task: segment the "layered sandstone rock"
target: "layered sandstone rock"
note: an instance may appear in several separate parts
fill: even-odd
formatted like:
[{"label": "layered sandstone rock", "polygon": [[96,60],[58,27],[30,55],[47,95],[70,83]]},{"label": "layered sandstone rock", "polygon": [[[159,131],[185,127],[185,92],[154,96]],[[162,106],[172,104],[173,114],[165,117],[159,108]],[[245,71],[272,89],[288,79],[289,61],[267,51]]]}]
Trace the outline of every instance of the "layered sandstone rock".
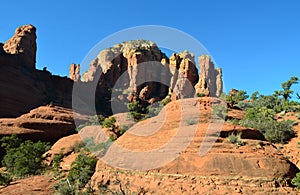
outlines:
[{"label": "layered sandstone rock", "polygon": [[[212,107],[224,105],[219,98],[207,98],[192,98],[175,101],[168,104],[157,117],[145,120],[134,125],[127,132],[111,145],[106,154],[98,161],[95,173],[92,178],[92,186],[96,187],[99,182],[105,182],[109,179],[113,180],[117,179],[122,183],[128,183],[131,174],[130,190],[137,190],[136,187],[143,186],[146,191],[159,194],[167,192],[160,186],[173,176],[177,179],[171,185],[179,185],[177,181],[181,178],[186,181],[188,176],[192,177],[193,182],[185,185],[185,192],[188,194],[200,194],[205,191],[204,188],[212,184],[220,187],[223,185],[229,187],[232,191],[237,187],[243,191],[256,193],[263,192],[278,191],[282,186],[292,191],[294,190],[288,187],[290,179],[294,177],[299,170],[295,165],[285,158],[275,146],[265,141],[263,136],[258,130],[234,125],[229,123],[225,123],[219,120],[215,120]],[[228,141],[228,135],[241,133],[241,137],[245,145],[240,145],[234,144]],[[153,181],[153,178],[165,177],[160,184],[159,181]],[[187,119],[193,119],[196,124],[186,124]],[[127,170],[121,174],[112,174],[124,169]],[[198,185],[202,186],[195,190]],[[256,178],[260,178],[258,183]],[[135,185],[138,180],[139,185]],[[213,188],[206,191],[210,192]],[[112,185],[110,187],[117,187]]]},{"label": "layered sandstone rock", "polygon": [[[54,142],[63,137],[72,134],[76,132],[75,129],[74,115],[73,110],[57,106],[52,106],[48,105],[39,107],[32,110],[28,113],[14,119],[0,119],[0,137],[12,134],[16,134],[20,137],[24,139],[30,139],[36,141],[40,140],[50,142]],[[82,123],[87,121],[87,117],[83,116],[76,115],[77,120]]]},{"label": "layered sandstone rock", "polygon": [[218,97],[222,94],[223,90],[222,72],[222,68],[215,69],[215,64],[211,61],[211,57],[208,55],[203,55],[198,58],[198,61],[200,69],[200,73],[199,80],[195,87],[196,93],[197,94],[202,94],[206,96],[216,97],[217,96]]}]

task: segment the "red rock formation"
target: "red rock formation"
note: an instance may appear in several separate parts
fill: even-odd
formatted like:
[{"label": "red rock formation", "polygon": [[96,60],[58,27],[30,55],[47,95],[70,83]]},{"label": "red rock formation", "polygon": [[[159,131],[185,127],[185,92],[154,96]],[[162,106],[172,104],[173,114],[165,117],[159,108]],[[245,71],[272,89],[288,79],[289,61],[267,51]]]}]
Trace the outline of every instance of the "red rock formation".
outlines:
[{"label": "red rock formation", "polygon": [[186,51],[177,54],[173,53],[170,59],[170,71],[172,75],[170,86],[170,93],[174,95],[172,99],[179,99],[186,98],[194,96],[195,93],[194,88],[195,85],[198,81],[199,77],[194,58],[194,54],[190,53],[186,50]]},{"label": "red rock formation", "polygon": [[212,96],[210,97],[220,96],[223,91],[222,70],[221,68],[215,69],[215,64],[211,61],[211,57],[208,55],[203,55],[198,58],[199,65],[200,69],[200,73],[199,80],[196,86],[195,85],[196,93],[197,94],[203,94],[206,96]]},{"label": "red rock formation", "polygon": [[[90,68],[82,77],[84,82],[90,82],[99,80],[98,91],[96,96],[101,97],[106,96],[110,96],[110,92],[112,88],[130,91],[126,98],[133,98],[131,94],[145,101],[149,101],[153,98],[162,99],[168,94],[168,87],[166,86],[169,82],[167,77],[170,77],[169,70],[166,65],[167,57],[158,48],[153,42],[141,40],[137,40],[135,41],[130,41],[122,43],[101,51],[97,58],[90,63]],[[126,95],[120,93],[120,97]],[[163,63],[160,62],[164,59]]]},{"label": "red rock formation", "polygon": [[[0,137],[12,134],[16,134],[20,137],[24,139],[30,139],[36,141],[40,140],[45,141],[54,142],[63,137],[71,134],[75,133],[75,125],[73,117],[73,110],[57,106],[49,106],[42,106],[32,110],[28,113],[14,119],[0,119]],[[81,116],[77,116],[78,121],[84,122],[87,121],[87,117]]]},{"label": "red rock formation", "polygon": [[[79,87],[83,89],[82,94],[94,94],[96,90],[96,100],[94,101],[86,97],[77,97],[82,102],[95,102],[97,108],[100,113],[110,113],[110,100],[114,98],[121,100],[131,99],[130,100],[138,99],[142,100],[145,105],[164,99],[168,94],[172,93],[175,99],[179,99],[194,96],[194,87],[198,81],[196,91],[208,95],[215,96],[221,94],[222,90],[222,73],[221,69],[215,70],[209,56],[204,56],[200,58],[199,62],[201,70],[199,83],[197,78],[199,78],[195,64],[194,55],[186,51],[177,54],[173,54],[170,59],[160,50],[156,44],[150,41],[140,40],[130,41],[115,45],[111,48],[101,51],[97,58],[90,63],[90,68],[82,77],[82,83],[80,80],[80,65],[71,64],[70,69],[70,79],[64,77],[54,76],[46,70],[41,71],[35,69],[36,45],[36,28],[31,25],[26,25],[18,28],[14,36],[4,44],[0,44],[0,96],[1,100],[0,111],[0,117],[15,117],[25,113],[38,106],[47,104],[51,102],[57,105],[68,107],[72,106],[73,81],[77,81]],[[111,97],[113,87],[119,91],[116,97]],[[84,108],[85,104],[79,107]]]},{"label": "red rock formation", "polygon": [[51,102],[55,104],[71,108],[72,101],[72,88],[73,84],[72,80],[64,77],[54,76],[46,70],[35,70],[36,44],[36,28],[30,24],[17,28],[15,35],[4,44],[1,44],[0,55],[0,97],[1,101],[0,108],[0,117],[16,117],[28,112],[32,109],[42,105],[45,105]]}]

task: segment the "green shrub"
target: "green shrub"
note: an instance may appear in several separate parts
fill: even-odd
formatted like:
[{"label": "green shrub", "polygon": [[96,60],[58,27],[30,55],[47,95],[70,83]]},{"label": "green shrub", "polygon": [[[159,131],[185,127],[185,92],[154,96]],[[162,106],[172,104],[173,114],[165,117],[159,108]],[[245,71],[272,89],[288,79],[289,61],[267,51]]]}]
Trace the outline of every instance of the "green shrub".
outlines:
[{"label": "green shrub", "polygon": [[214,105],[212,106],[213,114],[221,119],[225,120],[227,116],[227,107],[222,105]]},{"label": "green shrub", "polygon": [[248,108],[252,108],[252,102],[247,102],[241,101],[237,103],[236,106],[241,109],[244,110],[246,110]]},{"label": "green shrub", "polygon": [[112,132],[116,131],[117,126],[115,125],[116,121],[115,117],[109,117],[107,118],[101,123],[102,127],[106,128],[110,131],[114,131]]},{"label": "green shrub", "polygon": [[167,96],[166,98],[161,101],[161,102],[163,105],[164,106],[171,102],[171,100],[170,96]]},{"label": "green shrub", "polygon": [[203,93],[198,93],[197,92],[196,97],[204,97],[207,96]]},{"label": "green shrub", "polygon": [[238,133],[237,135],[233,133],[229,135],[228,138],[229,142],[230,142],[239,146],[243,146],[245,144],[243,140],[241,138],[242,133]]},{"label": "green shrub", "polygon": [[133,125],[121,125],[121,127],[119,131],[120,131],[120,135],[122,135]]},{"label": "green shrub", "polygon": [[82,153],[81,155],[80,153],[72,164],[67,178],[62,180],[58,183],[53,186],[53,189],[58,193],[63,195],[76,194],[80,194],[79,192],[83,189],[90,180],[91,177],[94,173],[97,161],[96,158],[92,157],[87,154]]},{"label": "green shrub", "polygon": [[86,138],[84,141],[85,145],[86,143],[85,148],[88,149],[86,150],[90,152],[94,152],[98,151],[97,152],[101,151],[101,152],[105,153],[112,143],[113,143],[114,139],[109,139],[105,142],[100,143],[96,145],[94,141],[94,137],[89,137],[91,138]]},{"label": "green shrub", "polygon": [[147,114],[146,118],[150,118],[156,116],[157,116],[164,106],[165,105],[161,102],[157,102],[153,104],[148,106],[147,109]]},{"label": "green shrub", "polygon": [[300,188],[300,172],[296,174],[296,177],[292,179],[292,184],[295,185],[299,190]]},{"label": "green shrub", "polygon": [[60,170],[61,172],[61,168],[60,163],[62,162],[63,156],[62,154],[55,154],[51,163],[52,163],[51,169],[53,173],[54,177],[54,179],[57,179],[61,177]]},{"label": "green shrub", "polygon": [[240,120],[238,119],[230,119],[226,121],[228,122],[235,125],[239,125],[240,124]]},{"label": "green shrub", "polygon": [[188,126],[197,124],[197,121],[196,120],[192,118],[188,118],[186,121],[186,125],[188,125]]},{"label": "green shrub", "polygon": [[97,162],[96,158],[89,156],[86,154],[80,154],[80,156],[79,154],[73,163],[72,162],[71,168],[69,172],[69,174],[67,178],[69,179],[70,183],[78,183],[79,188],[83,188],[88,182],[93,174],[95,170],[96,162]]},{"label": "green shrub", "polygon": [[56,194],[63,195],[75,195],[79,194],[79,188],[75,189],[75,186],[72,186],[68,180],[69,179],[64,179],[59,182],[53,185],[52,188],[56,193]]},{"label": "green shrub", "polygon": [[135,101],[128,103],[127,106],[129,110],[128,116],[136,121],[139,121],[144,118],[145,115],[147,111],[139,102],[140,101]]},{"label": "green shrub", "polygon": [[2,172],[0,172],[0,186],[8,186],[12,180],[12,178],[9,174]]},{"label": "green shrub", "polygon": [[86,142],[84,141],[75,141],[74,145],[73,146],[72,145],[70,149],[76,153],[80,152],[82,148],[84,148],[86,146]]},{"label": "green shrub", "polygon": [[6,136],[1,138],[0,143],[1,141],[1,147],[7,151],[10,149],[14,148],[18,148],[22,142],[22,140],[18,138],[16,134],[12,134],[11,136]]},{"label": "green shrub", "polygon": [[262,118],[256,117],[258,118],[246,118],[240,121],[240,125],[253,128],[258,130],[264,135],[265,139],[273,143],[284,143],[292,138],[295,134],[292,128],[294,122],[290,121],[282,121],[278,122],[275,120],[270,120],[270,118]]},{"label": "green shrub", "polygon": [[247,100],[246,99],[250,96],[246,94],[248,93],[247,92],[243,90],[238,90],[238,92],[236,93],[231,94],[227,96],[226,97],[226,102],[227,100],[232,108],[233,106],[241,101]]},{"label": "green shrub", "polygon": [[291,139],[295,134],[292,128],[293,124],[291,122],[287,121],[283,121],[279,122],[275,121],[271,121],[266,124],[269,127],[265,127],[264,135],[265,139],[273,143],[284,143]]},{"label": "green shrub", "polygon": [[40,141],[36,143],[31,142],[33,141],[28,140],[23,143],[21,143],[19,147],[15,148],[9,148],[4,157],[2,162],[4,166],[6,166],[8,172],[14,175],[19,176],[33,175],[40,174],[43,170],[45,166],[44,167],[43,159],[42,155],[48,150],[50,149],[50,144],[46,143]]},{"label": "green shrub", "polygon": [[298,118],[296,119],[300,119],[300,113],[298,113],[294,115]]}]

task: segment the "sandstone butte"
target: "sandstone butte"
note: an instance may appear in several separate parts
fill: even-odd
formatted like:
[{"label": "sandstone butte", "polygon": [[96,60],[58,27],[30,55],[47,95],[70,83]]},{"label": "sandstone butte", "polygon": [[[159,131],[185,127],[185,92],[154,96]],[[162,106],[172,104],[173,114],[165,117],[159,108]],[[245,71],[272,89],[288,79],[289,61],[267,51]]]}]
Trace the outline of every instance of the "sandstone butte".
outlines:
[{"label": "sandstone butte", "polygon": [[[296,136],[281,152],[273,145],[265,141],[259,131],[227,123],[214,114],[212,110],[213,106],[221,106],[226,103],[217,98],[223,91],[222,69],[215,68],[210,56],[206,55],[198,57],[199,73],[195,65],[195,56],[187,51],[172,54],[169,59],[152,41],[138,40],[121,43],[100,52],[96,59],[91,62],[89,70],[81,76],[79,64],[71,64],[69,78],[52,75],[46,68],[39,70],[35,69],[36,47],[36,28],[30,24],[18,28],[12,38],[0,46],[0,96],[2,101],[0,108],[0,136],[16,133],[25,138],[55,142],[50,151],[45,154],[49,163],[54,154],[60,153],[64,147],[64,158],[61,164],[63,171],[67,174],[72,163],[78,154],[70,149],[75,143],[91,136],[100,143],[109,138],[109,132],[99,126],[88,126],[82,129],[78,135],[74,131],[75,127],[72,106],[72,89],[75,84],[84,93],[94,92],[92,87],[97,86],[95,95],[97,112],[107,114],[112,112],[107,105],[107,98],[111,96],[111,90],[117,83],[116,88],[131,92],[118,94],[116,99],[131,101],[138,99],[146,104],[150,104],[168,97],[172,100],[157,116],[135,124],[123,135],[115,141],[105,153],[95,153],[99,158],[95,172],[91,179],[91,185],[99,193],[98,183],[107,184],[108,189],[112,191],[146,194],[298,194],[297,190],[291,187],[290,180],[299,170],[299,152],[293,148],[294,144],[300,141]],[[48,174],[17,180],[7,187],[0,187],[0,194],[53,194],[51,187],[56,182]],[[230,143],[227,138],[228,134],[242,132],[242,139],[247,144],[240,146]],[[89,114],[89,109],[76,108],[75,118],[83,123],[88,119],[82,114]],[[114,115],[120,124],[132,124],[123,113]],[[243,111],[232,109],[227,115],[233,118],[243,118]],[[75,94],[82,103],[83,108],[85,98]],[[194,98],[195,93],[207,97]],[[300,131],[299,123],[294,130]],[[291,155],[290,161],[284,156]],[[143,83],[145,79],[150,81]],[[196,121],[192,123],[186,121]]]}]

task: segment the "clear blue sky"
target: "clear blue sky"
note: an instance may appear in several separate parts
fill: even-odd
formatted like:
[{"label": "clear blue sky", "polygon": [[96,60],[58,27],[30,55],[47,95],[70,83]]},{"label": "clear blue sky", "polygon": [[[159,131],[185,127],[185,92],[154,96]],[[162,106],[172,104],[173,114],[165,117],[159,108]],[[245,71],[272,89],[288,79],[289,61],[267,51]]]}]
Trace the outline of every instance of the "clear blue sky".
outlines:
[{"label": "clear blue sky", "polygon": [[[243,89],[250,93],[256,90],[268,95],[280,87],[281,83],[293,76],[300,76],[300,1],[294,0],[281,1],[277,0],[227,0],[163,1],[159,0],[145,1],[101,1],[97,0],[81,1],[47,0],[49,1],[34,0],[20,1],[2,0],[0,4],[1,8],[0,17],[0,42],[4,42],[12,36],[16,27],[29,23],[36,26],[38,39],[37,68],[42,69],[45,65],[53,74],[68,75],[69,63],[80,63],[92,47],[100,41],[111,34],[126,28],[142,25],[162,25],[176,28],[193,36],[205,46],[217,63],[223,70],[226,92],[231,88]],[[300,84],[294,89],[300,91]]]}]

